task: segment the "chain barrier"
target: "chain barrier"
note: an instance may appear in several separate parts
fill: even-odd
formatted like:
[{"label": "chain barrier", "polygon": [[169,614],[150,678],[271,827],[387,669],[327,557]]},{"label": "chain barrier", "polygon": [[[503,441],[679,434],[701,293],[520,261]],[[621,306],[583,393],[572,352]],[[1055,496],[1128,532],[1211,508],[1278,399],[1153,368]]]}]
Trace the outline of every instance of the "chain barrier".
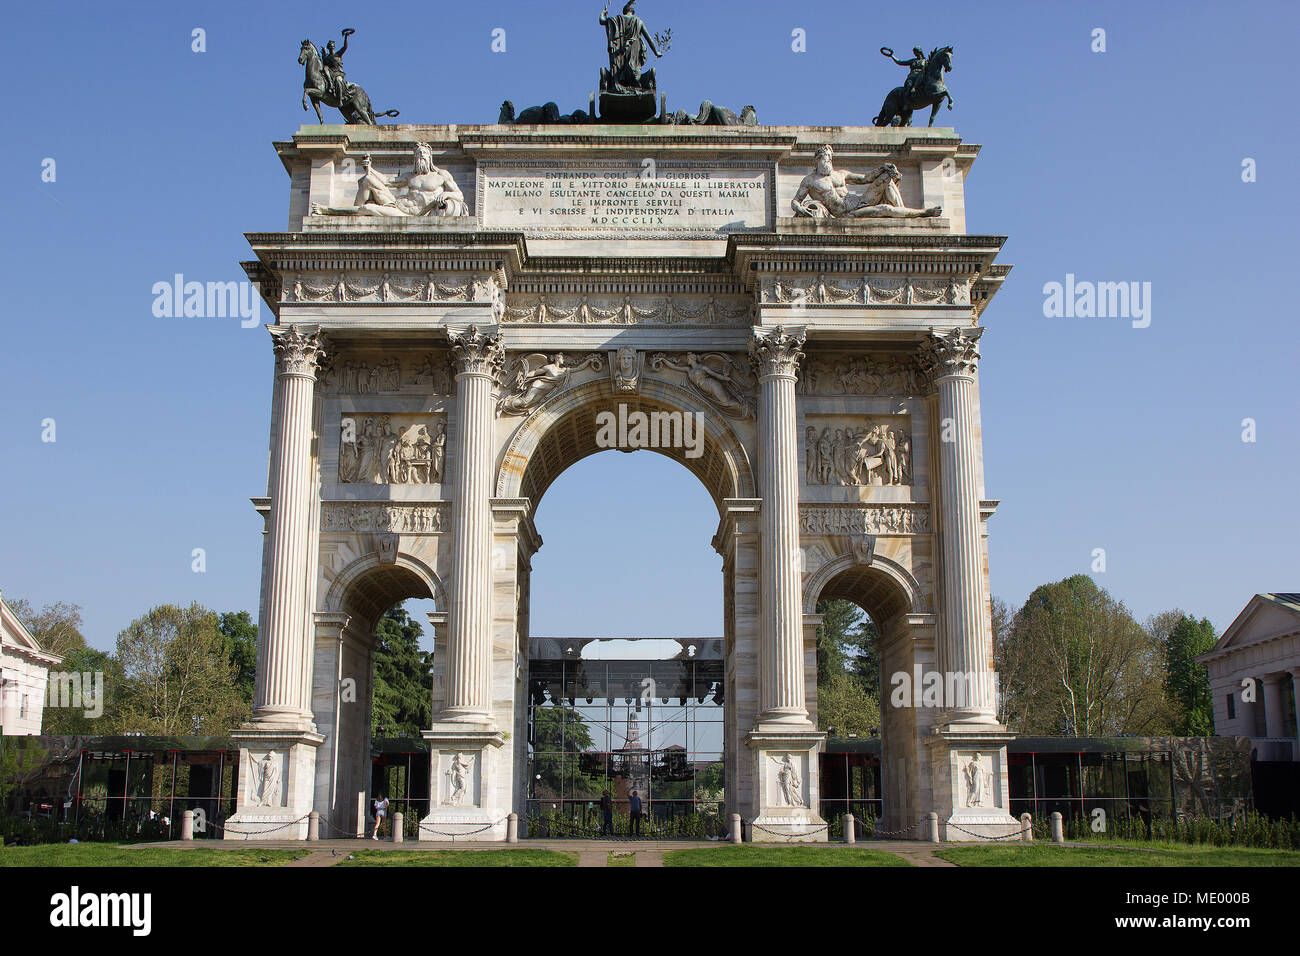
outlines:
[{"label": "chain barrier", "polygon": [[476,835],[490,830],[508,820],[508,815],[494,822],[485,825],[472,830],[463,831],[459,833],[452,833],[436,829],[424,823],[419,823],[419,829],[423,831],[430,832],[440,836],[449,837],[453,842],[459,837],[464,837]]},{"label": "chain barrier", "polygon": [[750,825],[751,829],[756,829],[774,836],[782,837],[788,842],[792,842],[797,839],[804,839],[823,830],[829,830],[830,824],[825,823],[806,829],[801,832],[797,833],[773,830],[767,827],[751,822]]},{"label": "chain barrier", "polygon": [[1015,832],[1002,836],[991,836],[975,833],[953,823],[949,822],[947,826],[976,839],[983,840],[989,842],[996,842],[1010,840],[1015,840],[1022,841],[1024,835],[1028,829],[1023,827]]},{"label": "chain barrier", "polygon": [[208,821],[206,825],[224,833],[243,834],[245,839],[252,835],[262,836],[295,826],[309,819],[310,813],[299,818],[274,827],[266,828],[260,828],[256,830],[243,830],[222,825],[214,821]]},{"label": "chain barrier", "polygon": [[886,839],[910,833],[915,829],[927,822],[924,818],[915,823],[901,829],[891,831],[875,829],[872,832],[866,839],[870,840],[875,839]]}]

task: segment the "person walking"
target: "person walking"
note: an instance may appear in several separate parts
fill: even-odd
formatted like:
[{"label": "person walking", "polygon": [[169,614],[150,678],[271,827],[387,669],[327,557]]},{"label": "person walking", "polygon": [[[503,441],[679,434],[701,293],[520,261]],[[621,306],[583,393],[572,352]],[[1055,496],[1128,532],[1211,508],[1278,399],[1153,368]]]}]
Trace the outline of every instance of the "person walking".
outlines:
[{"label": "person walking", "polygon": [[601,836],[613,835],[613,823],[612,819],[613,807],[612,800],[609,792],[606,788],[603,792],[600,802],[600,807],[602,815],[602,821]]},{"label": "person walking", "polygon": [[636,790],[633,790],[630,796],[630,808],[631,832],[635,835],[639,836],[640,832],[643,804]]},{"label": "person walking", "polygon": [[389,804],[388,798],[384,796],[372,800],[375,820],[375,824],[374,831],[372,835],[372,840],[378,840],[387,811]]}]

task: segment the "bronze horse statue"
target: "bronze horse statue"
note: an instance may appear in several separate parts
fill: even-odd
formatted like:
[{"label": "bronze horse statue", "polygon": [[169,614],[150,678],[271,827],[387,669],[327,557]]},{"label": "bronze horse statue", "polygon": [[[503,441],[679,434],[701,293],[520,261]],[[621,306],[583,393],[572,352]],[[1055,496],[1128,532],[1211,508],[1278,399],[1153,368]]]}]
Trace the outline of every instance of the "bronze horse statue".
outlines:
[{"label": "bronze horse statue", "polygon": [[952,46],[932,50],[927,58],[922,78],[909,98],[904,96],[904,86],[895,87],[886,97],[879,114],[872,121],[876,127],[896,125],[907,127],[912,125],[913,110],[931,107],[931,113],[927,126],[932,126],[940,105],[946,100],[949,111],[953,108],[953,100],[942,79],[942,74],[952,71]]},{"label": "bronze horse statue", "polygon": [[345,93],[341,98],[328,81],[321,57],[315,45],[308,40],[303,40],[298,61],[305,69],[302,104],[304,111],[308,109],[309,99],[316,112],[319,123],[323,125],[323,118],[320,107],[321,103],[340,110],[346,123],[352,125],[377,125],[376,116],[395,117],[399,115],[398,110],[390,110],[377,114],[373,110],[368,96],[361,86],[346,81]]}]

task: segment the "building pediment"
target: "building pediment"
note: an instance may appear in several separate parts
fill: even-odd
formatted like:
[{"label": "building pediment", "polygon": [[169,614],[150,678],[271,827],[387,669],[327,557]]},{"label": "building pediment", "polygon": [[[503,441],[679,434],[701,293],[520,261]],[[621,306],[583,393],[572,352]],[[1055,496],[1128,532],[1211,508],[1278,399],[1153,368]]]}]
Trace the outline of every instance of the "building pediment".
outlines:
[{"label": "building pediment", "polygon": [[1290,593],[1264,593],[1255,595],[1224,632],[1212,650],[1199,659],[1209,660],[1228,653],[1300,632],[1300,594]]}]

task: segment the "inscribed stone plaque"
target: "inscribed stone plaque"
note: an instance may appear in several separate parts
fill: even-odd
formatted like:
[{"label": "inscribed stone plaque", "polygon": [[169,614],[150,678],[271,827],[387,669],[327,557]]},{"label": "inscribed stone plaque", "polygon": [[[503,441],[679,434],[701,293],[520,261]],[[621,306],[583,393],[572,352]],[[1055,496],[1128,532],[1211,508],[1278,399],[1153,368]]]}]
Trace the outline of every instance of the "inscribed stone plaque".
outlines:
[{"label": "inscribed stone plaque", "polygon": [[767,228],[772,214],[770,171],[762,166],[719,164],[706,166],[688,163],[614,160],[609,162],[524,161],[507,164],[479,164],[479,207],[484,227],[525,231],[535,235],[681,238]]}]

